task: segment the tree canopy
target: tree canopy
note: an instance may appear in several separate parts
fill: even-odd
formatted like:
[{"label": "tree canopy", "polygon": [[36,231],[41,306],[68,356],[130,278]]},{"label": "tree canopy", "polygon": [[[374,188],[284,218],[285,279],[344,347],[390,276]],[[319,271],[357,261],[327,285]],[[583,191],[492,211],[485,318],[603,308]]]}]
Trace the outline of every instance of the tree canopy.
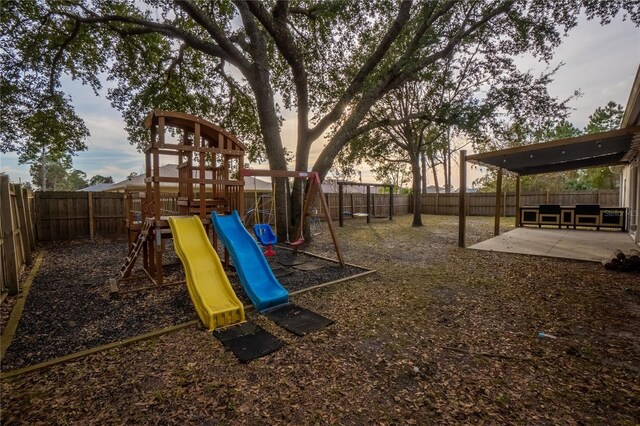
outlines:
[{"label": "tree canopy", "polygon": [[[566,30],[576,25],[579,13],[606,22],[622,9],[635,23],[640,21],[638,5],[624,0],[543,2],[527,0],[397,2],[389,0],[367,1],[280,1],[276,2],[226,1],[103,1],[23,0],[6,2],[2,15],[2,101],[7,113],[4,118],[1,149],[29,151],[32,140],[20,138],[31,134],[22,116],[52,108],[61,116],[59,122],[82,135],[83,125],[60,90],[63,75],[78,79],[98,92],[105,77],[115,82],[107,97],[123,114],[132,143],[142,146],[149,140],[140,123],[152,107],[178,110],[211,118],[251,142],[253,157],[265,156],[272,168],[281,169],[288,167],[280,130],[282,109],[295,110],[297,120],[296,169],[308,169],[310,148],[328,132],[328,140],[313,168],[326,175],[339,151],[353,138],[375,125],[360,126],[365,116],[378,100],[427,68],[474,43],[480,46],[482,55],[500,67],[508,57],[527,52],[547,61]],[[53,128],[48,132],[62,141],[65,130]]]},{"label": "tree canopy", "polygon": [[[34,186],[44,191],[76,191],[88,186],[87,176],[85,172],[73,168],[71,156],[68,154],[61,156],[58,160],[44,159],[46,160],[31,163],[30,172]],[[43,179],[43,172],[46,173],[46,179]]]},{"label": "tree canopy", "polygon": [[508,58],[499,67],[479,52],[479,43],[423,71],[430,74],[408,82],[390,92],[372,107],[363,121],[364,125],[374,124],[372,130],[355,139],[342,152],[338,162],[347,170],[359,161],[364,160],[377,170],[396,170],[399,163],[407,163],[412,171],[414,226],[421,226],[420,201],[422,175],[427,170],[421,170],[421,159],[425,159],[434,174],[434,183],[438,187],[436,164],[443,164],[445,171],[445,187],[450,188],[450,180],[446,172],[451,169],[451,134],[476,146],[487,142],[487,135],[512,135],[511,130],[515,125],[531,127],[538,123],[561,119],[567,114],[566,101],[559,101],[547,94],[547,85],[555,70],[547,72],[536,78],[529,73],[521,73]]},{"label": "tree canopy", "polygon": [[112,176],[95,175],[89,180],[88,185],[91,186],[99,184],[108,183],[113,184],[114,182]]}]

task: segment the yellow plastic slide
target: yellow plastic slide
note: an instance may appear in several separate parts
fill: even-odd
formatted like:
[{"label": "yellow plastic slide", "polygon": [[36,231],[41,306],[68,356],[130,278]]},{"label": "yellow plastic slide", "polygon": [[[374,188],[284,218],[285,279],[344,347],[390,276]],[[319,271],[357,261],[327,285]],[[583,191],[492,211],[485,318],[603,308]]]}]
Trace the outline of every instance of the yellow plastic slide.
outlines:
[{"label": "yellow plastic slide", "polygon": [[175,250],[184,267],[185,271],[188,290],[197,312],[201,320],[209,330],[244,321],[245,317],[243,305],[239,300],[232,288],[217,254],[210,242],[201,221],[197,216],[191,217],[168,217],[173,236]]}]

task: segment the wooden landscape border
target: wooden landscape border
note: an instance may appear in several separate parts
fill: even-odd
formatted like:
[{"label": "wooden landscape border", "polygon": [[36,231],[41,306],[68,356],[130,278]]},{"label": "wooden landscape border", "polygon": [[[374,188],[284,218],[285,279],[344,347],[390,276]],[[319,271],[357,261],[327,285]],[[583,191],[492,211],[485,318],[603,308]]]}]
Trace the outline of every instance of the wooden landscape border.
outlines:
[{"label": "wooden landscape border", "polygon": [[26,302],[27,297],[34,279],[42,263],[44,255],[44,250],[37,257],[29,275],[22,286],[22,294],[18,296],[18,299],[12,310],[11,314],[0,339],[0,359],[4,358],[7,349],[11,343],[14,336]]},{"label": "wooden landscape border", "polygon": [[103,351],[133,344],[134,343],[150,339],[181,330],[193,325],[199,324],[200,320],[193,320],[184,323],[159,329],[120,341],[111,343],[77,352],[19,369],[4,372],[0,374],[0,380],[4,380],[40,370],[56,365],[75,360]]},{"label": "wooden landscape border", "polygon": [[[373,269],[369,269],[359,265],[348,263],[344,263],[345,266],[353,267],[364,270],[364,272],[342,278],[324,283],[322,283],[299,290],[293,291],[288,294],[293,295],[299,294],[316,289],[339,283],[358,278],[375,273],[377,270]],[[298,250],[300,253],[323,260],[328,261],[339,264],[337,260],[316,254],[310,252],[302,251]],[[296,251],[290,248],[281,245],[277,245],[278,249],[283,249],[291,251]]]},{"label": "wooden landscape border", "polygon": [[[187,328],[191,326],[200,324],[200,320],[192,320],[187,322],[155,330],[136,336],[131,337],[124,340],[107,344],[48,360],[44,362],[18,369],[0,373],[0,380],[6,380],[30,373],[45,369],[56,365],[80,359],[93,354],[147,340]],[[291,295],[301,294],[309,291],[354,279],[375,273],[375,269],[369,269],[355,264],[345,263],[345,265],[365,270],[364,272],[328,282],[319,284],[303,289],[294,291],[289,293]],[[18,303],[12,312],[10,322],[14,320],[14,316],[16,316],[15,323],[16,329],[20,318],[30,285],[24,284],[25,293],[20,301],[21,305],[17,312]],[[32,282],[40,266],[44,253],[40,253],[30,274],[28,280]],[[303,251],[298,251],[309,256],[339,264],[336,260],[312,253]],[[3,355],[10,344],[5,344],[5,335],[10,327],[8,323],[2,336]],[[254,310],[254,306],[250,304],[244,306],[245,312]],[[279,248],[292,251],[292,249],[282,246],[278,246]],[[15,331],[15,327],[11,335],[11,339]]]}]

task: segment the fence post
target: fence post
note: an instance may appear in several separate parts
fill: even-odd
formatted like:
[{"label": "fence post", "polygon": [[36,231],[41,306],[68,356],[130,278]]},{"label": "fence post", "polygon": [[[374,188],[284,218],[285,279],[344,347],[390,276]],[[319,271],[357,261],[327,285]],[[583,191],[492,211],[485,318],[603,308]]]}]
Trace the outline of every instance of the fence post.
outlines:
[{"label": "fence post", "polygon": [[520,226],[520,218],[519,209],[520,205],[521,187],[521,178],[519,174],[518,174],[516,178],[516,184],[515,205],[514,207],[515,211],[515,226],[518,227]]},{"label": "fence post", "polygon": [[[344,208],[343,203],[343,198],[344,194],[343,189],[343,184],[340,182],[338,182],[338,210],[339,227],[343,227],[344,226],[343,213]],[[352,216],[353,214],[353,208],[352,210]]]},{"label": "fence post", "polygon": [[507,218],[507,197],[508,191],[506,191],[504,192],[504,196],[503,211],[503,217]]},{"label": "fence post", "polygon": [[20,230],[20,238],[22,246],[22,251],[24,255],[24,260],[27,265],[30,265],[32,261],[31,254],[31,249],[28,232],[27,228],[28,228],[27,218],[21,185],[14,185],[14,190],[18,216],[17,220]]},{"label": "fence post", "polygon": [[93,196],[93,192],[88,192],[88,204],[89,226],[89,233],[91,241],[95,240],[94,239],[94,215]]},{"label": "fence post", "polygon": [[352,218],[355,212],[354,195],[352,192],[350,195],[351,207]]},{"label": "fence post", "polygon": [[30,244],[31,251],[35,251],[36,247],[35,236],[35,227],[34,222],[32,205],[31,199],[33,199],[35,201],[31,192],[27,188],[23,188],[23,197],[25,201],[25,213],[27,217],[28,232],[28,236]]},{"label": "fence post", "polygon": [[0,175],[0,203],[3,207],[0,211],[2,227],[2,233],[3,245],[5,248],[3,261],[7,276],[7,280],[6,284],[9,290],[9,295],[15,295],[19,293],[17,267],[15,253],[15,244],[13,232],[12,210],[11,206],[9,177],[6,175]]},{"label": "fence post", "polygon": [[371,196],[370,186],[367,185],[366,190],[366,206],[367,218],[366,222],[369,223],[370,223],[371,211],[370,196]]},{"label": "fence post", "polygon": [[330,215],[330,217],[332,212],[331,209],[329,195],[330,194],[324,194],[324,197],[326,201],[326,205],[328,210],[328,215]]}]

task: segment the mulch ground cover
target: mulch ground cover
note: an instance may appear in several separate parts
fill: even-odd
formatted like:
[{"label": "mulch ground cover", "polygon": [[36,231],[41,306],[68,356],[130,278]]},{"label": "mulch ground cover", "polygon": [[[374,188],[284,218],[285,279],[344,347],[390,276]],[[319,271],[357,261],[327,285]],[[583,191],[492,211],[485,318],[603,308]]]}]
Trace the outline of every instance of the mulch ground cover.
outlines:
[{"label": "mulch ground cover", "polygon": [[[47,244],[42,248],[45,252],[43,263],[35,278],[13,341],[9,347],[1,366],[3,371],[21,368],[54,358],[146,333],[161,328],[179,324],[197,318],[185,285],[168,286],[158,289],[129,293],[118,299],[110,298],[107,278],[115,277],[126,255],[126,242],[103,239],[95,242],[83,240]],[[289,273],[280,279],[281,284],[290,291],[301,290],[319,284],[361,273],[363,269],[349,266],[342,268],[335,262],[279,248],[276,257],[269,260],[273,268]],[[184,281],[184,271],[168,240],[165,255],[165,282]],[[231,283],[240,300],[246,305],[251,304],[233,268],[226,268]],[[150,281],[139,278],[121,284],[123,291],[151,285]],[[288,264],[295,260],[320,266],[315,271],[303,271],[280,263]],[[132,276],[142,277],[139,260]]]},{"label": "mulch ground cover", "polygon": [[[640,424],[640,284],[637,275],[604,270],[599,264],[457,248],[457,217],[424,216],[425,228],[411,228],[409,216],[368,225],[351,221],[337,231],[346,261],[377,269],[379,273],[293,296],[293,302],[336,321],[333,325],[303,337],[294,336],[252,311],[249,318],[287,343],[280,351],[243,365],[199,325],[134,345],[111,350],[0,383],[2,424],[114,423],[141,424],[627,424]],[[490,237],[494,225],[490,218],[469,217],[467,224],[468,245]],[[308,251],[331,255],[331,244],[326,232],[318,236]],[[541,331],[557,338],[537,337]]]}]

